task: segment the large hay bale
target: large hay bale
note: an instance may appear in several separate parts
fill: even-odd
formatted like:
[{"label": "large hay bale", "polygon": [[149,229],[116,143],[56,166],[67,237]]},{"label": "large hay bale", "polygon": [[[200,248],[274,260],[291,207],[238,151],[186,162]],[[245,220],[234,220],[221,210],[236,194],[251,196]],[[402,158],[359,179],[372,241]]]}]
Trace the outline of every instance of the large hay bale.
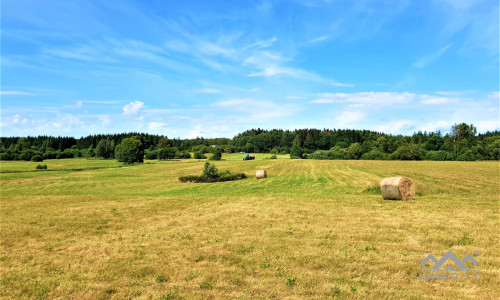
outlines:
[{"label": "large hay bale", "polygon": [[264,170],[258,170],[256,173],[256,178],[258,179],[267,178],[267,172]]},{"label": "large hay bale", "polygon": [[380,182],[381,192],[384,199],[389,200],[410,200],[414,198],[415,192],[414,186],[412,182],[409,178],[405,177],[392,177],[390,178],[385,178]]}]

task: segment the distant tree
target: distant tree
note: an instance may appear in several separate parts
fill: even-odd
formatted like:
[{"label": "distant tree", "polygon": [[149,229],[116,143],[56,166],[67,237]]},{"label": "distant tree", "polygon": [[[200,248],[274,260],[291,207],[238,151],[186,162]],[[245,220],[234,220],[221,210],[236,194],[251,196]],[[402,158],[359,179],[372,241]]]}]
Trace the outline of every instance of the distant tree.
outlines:
[{"label": "distant tree", "polygon": [[106,148],[106,141],[105,139],[101,139],[97,145],[95,149],[95,155],[98,157],[104,158],[108,158],[109,156],[108,152]]},{"label": "distant tree", "polygon": [[206,159],[207,157],[199,151],[194,153],[194,158],[197,159]]},{"label": "distant tree", "polygon": [[204,170],[203,171],[202,176],[210,177],[211,178],[215,178],[219,176],[219,174],[218,170],[214,164],[209,164],[211,163],[206,162],[204,166]]},{"label": "distant tree", "polygon": [[303,156],[303,149],[299,146],[295,144],[296,145],[293,145],[290,151],[290,158],[295,159],[301,159]]},{"label": "distant tree", "polygon": [[158,158],[159,160],[174,159],[177,151],[177,149],[173,147],[165,147],[158,150]]},{"label": "distant tree", "polygon": [[475,145],[477,130],[477,128],[472,125],[473,124],[469,125],[465,123],[455,124],[452,128],[451,137],[450,141],[452,145],[455,156],[456,158],[460,154],[464,152],[469,148]]},{"label": "distant tree", "polygon": [[115,152],[115,156],[118,161],[128,164],[139,162],[143,163],[144,156],[144,152],[142,148],[142,144],[139,140],[130,138],[125,138],[116,148]]},{"label": "distant tree", "polygon": [[388,155],[385,153],[377,149],[375,149],[363,154],[361,157],[362,160],[384,160],[388,159]]},{"label": "distant tree", "polygon": [[402,160],[421,160],[424,158],[425,152],[420,149],[419,145],[413,144],[405,144],[401,146],[391,155],[391,158]]},{"label": "distant tree", "polygon": [[347,149],[347,153],[350,159],[360,159],[363,153],[360,143],[355,143],[351,144]]},{"label": "distant tree", "polygon": [[500,160],[500,138],[497,138],[490,144],[486,147],[486,152],[490,159],[495,160]]},{"label": "distant tree", "polygon": [[245,152],[252,153],[256,152],[255,151],[255,146],[251,143],[247,143],[245,146]]},{"label": "distant tree", "polygon": [[158,143],[157,148],[160,148],[158,149],[169,147],[170,145],[169,141],[167,137],[162,137]]},{"label": "distant tree", "polygon": [[220,161],[222,158],[222,151],[219,149],[217,149],[214,153],[209,159],[210,160],[216,160]]},{"label": "distant tree", "polygon": [[41,162],[43,161],[43,157],[39,155],[34,155],[31,157],[31,161],[36,162]]}]

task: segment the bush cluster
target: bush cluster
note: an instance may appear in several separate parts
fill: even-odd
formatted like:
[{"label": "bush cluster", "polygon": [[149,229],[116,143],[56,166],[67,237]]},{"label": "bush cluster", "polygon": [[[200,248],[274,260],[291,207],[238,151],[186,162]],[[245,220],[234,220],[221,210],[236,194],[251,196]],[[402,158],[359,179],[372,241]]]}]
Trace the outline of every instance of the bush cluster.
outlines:
[{"label": "bush cluster", "polygon": [[179,177],[179,181],[184,182],[205,183],[220,182],[238,180],[248,178],[244,173],[232,173],[228,171],[219,172],[216,166],[207,162],[205,163],[203,172],[201,176],[193,175]]},{"label": "bush cluster", "polygon": [[47,165],[45,164],[42,165],[40,164],[36,166],[36,169],[47,169]]}]

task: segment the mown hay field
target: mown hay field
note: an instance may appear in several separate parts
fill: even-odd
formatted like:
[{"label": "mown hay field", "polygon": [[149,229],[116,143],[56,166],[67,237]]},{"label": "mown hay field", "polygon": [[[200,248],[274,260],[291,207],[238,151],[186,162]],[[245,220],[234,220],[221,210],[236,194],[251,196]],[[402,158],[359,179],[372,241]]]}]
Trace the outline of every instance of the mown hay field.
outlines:
[{"label": "mown hay field", "polygon": [[[395,299],[494,299],[500,295],[499,206],[499,162],[338,161],[290,160],[278,155],[278,159],[265,159],[271,155],[258,155],[256,161],[241,161],[242,154],[232,154],[215,163],[219,169],[246,173],[250,178],[237,181],[204,184],[178,183],[178,176],[201,174],[203,160],[149,161],[142,165],[123,166],[115,161],[75,159],[44,161],[49,170],[36,171],[34,162],[1,162],[1,211],[0,296],[7,298],[116,299],[265,299],[344,298]],[[420,262],[431,252],[439,260],[449,249],[461,259],[470,252],[480,264],[478,280],[419,280]],[[415,183],[416,197],[409,201],[383,201],[377,186],[382,177],[407,176]],[[255,170],[267,170],[268,179],[255,180]]]}]

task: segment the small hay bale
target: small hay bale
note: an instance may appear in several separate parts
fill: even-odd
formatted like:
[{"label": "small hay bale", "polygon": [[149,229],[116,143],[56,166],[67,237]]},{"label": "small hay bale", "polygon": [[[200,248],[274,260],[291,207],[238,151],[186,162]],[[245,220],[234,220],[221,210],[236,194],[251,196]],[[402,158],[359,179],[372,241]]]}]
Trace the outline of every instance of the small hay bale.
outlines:
[{"label": "small hay bale", "polygon": [[267,178],[267,172],[264,170],[258,170],[256,173],[256,178],[259,179],[263,178]]},{"label": "small hay bale", "polygon": [[410,200],[414,198],[415,192],[414,186],[412,182],[409,178],[405,177],[392,177],[390,178],[385,178],[380,182],[381,192],[384,199],[389,200]]}]

